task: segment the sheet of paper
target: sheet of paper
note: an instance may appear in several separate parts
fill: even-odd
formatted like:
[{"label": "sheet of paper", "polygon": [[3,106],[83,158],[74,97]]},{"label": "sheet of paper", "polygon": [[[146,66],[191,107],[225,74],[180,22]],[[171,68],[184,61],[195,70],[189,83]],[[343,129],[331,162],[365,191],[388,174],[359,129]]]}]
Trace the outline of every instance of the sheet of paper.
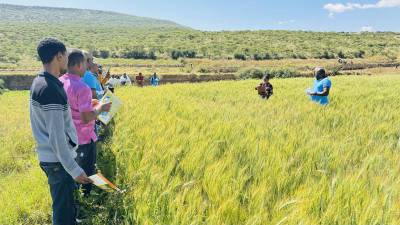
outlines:
[{"label": "sheet of paper", "polygon": [[113,92],[108,91],[103,97],[100,102],[105,103],[111,102],[112,103],[111,108],[109,112],[102,112],[98,117],[99,120],[103,123],[107,125],[118,111],[122,105],[122,103],[119,98],[112,93]]},{"label": "sheet of paper", "polygon": [[96,174],[96,175],[91,176],[88,178],[92,180],[94,185],[99,186],[105,185],[108,183],[104,181],[101,177]]}]

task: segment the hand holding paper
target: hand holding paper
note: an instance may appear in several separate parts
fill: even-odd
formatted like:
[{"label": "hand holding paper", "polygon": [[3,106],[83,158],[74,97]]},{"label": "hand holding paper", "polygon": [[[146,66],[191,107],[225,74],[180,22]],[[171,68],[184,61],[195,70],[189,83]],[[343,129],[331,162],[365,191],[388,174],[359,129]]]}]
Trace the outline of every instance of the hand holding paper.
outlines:
[{"label": "hand holding paper", "polygon": [[116,191],[120,193],[123,193],[123,191],[122,191],[118,188],[101,174],[99,173],[94,175],[93,175],[88,178],[91,180],[92,180],[93,184],[102,189],[106,191],[113,192],[111,191]]}]

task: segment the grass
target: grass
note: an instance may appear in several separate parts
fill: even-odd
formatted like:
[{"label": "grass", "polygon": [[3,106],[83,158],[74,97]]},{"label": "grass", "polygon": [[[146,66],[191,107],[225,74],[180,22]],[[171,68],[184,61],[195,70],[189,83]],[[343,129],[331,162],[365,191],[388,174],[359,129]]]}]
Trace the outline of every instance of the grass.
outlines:
[{"label": "grass", "polygon": [[0,161],[0,224],[43,224],[50,223],[50,197],[45,176],[39,168],[34,149],[34,142],[29,124],[28,103],[29,101],[28,92],[7,92],[0,96],[0,110],[2,113],[0,115],[0,144],[1,148]]},{"label": "grass", "polygon": [[[327,107],[321,107],[310,102],[305,95],[305,89],[313,83],[311,79],[303,78],[272,80],[276,94],[267,102],[259,100],[254,89],[259,81],[251,80],[246,81],[167,85],[156,88],[147,87],[141,89],[133,87],[117,89],[117,94],[125,104],[118,114],[109,139],[101,148],[100,157],[102,170],[122,188],[128,190],[124,195],[108,194],[102,196],[98,201],[107,203],[98,208],[89,224],[361,224],[396,224],[400,217],[400,185],[398,161],[400,160],[398,143],[400,128],[397,88],[400,84],[400,76],[332,77],[331,104]],[[4,203],[0,207],[0,224],[25,224],[29,221],[47,222],[49,213],[47,187],[43,181],[44,175],[38,171],[34,156],[26,112],[28,92],[8,92],[0,97],[3,103],[1,119],[1,135],[6,154],[23,154],[30,168],[17,173],[17,165],[2,178],[0,197],[1,202],[15,203],[16,208]],[[18,142],[24,149],[28,149],[27,153],[13,153]],[[25,192],[22,183],[34,187],[29,193]],[[28,196],[38,201],[23,201]],[[27,134],[14,138],[20,132]],[[32,178],[20,180],[19,176]],[[25,197],[16,198],[15,193]]]}]

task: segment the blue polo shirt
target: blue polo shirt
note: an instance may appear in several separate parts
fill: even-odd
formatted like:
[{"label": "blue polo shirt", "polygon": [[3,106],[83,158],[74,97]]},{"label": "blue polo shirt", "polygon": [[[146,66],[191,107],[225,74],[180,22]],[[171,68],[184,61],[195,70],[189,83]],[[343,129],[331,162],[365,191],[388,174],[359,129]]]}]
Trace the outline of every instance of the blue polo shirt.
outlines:
[{"label": "blue polo shirt", "polygon": [[[313,92],[321,92],[323,91],[325,87],[329,89],[330,89],[332,85],[330,80],[327,78],[325,78],[321,80],[316,80],[314,81]],[[311,96],[311,100],[322,105],[327,105],[329,102],[328,96]]]},{"label": "blue polo shirt", "polygon": [[104,92],[101,86],[100,82],[96,76],[91,72],[90,71],[86,71],[82,79],[82,81],[88,85],[91,89],[95,89],[98,99],[101,99],[103,96]]}]

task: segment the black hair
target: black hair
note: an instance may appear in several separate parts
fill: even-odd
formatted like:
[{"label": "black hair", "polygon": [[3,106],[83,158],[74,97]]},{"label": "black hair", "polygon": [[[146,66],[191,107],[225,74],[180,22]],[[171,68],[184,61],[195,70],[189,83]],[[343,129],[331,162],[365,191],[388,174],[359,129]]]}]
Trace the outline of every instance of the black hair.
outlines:
[{"label": "black hair", "polygon": [[43,64],[47,64],[51,62],[58,53],[62,53],[63,54],[67,51],[65,46],[62,42],[57,39],[53,38],[44,38],[44,39],[40,41],[37,47],[37,52],[39,56],[39,57]]},{"label": "black hair", "polygon": [[324,68],[316,68],[315,75],[318,79],[321,79],[327,77],[326,72]]},{"label": "black hair", "polygon": [[78,50],[74,50],[69,54],[68,59],[68,67],[71,67],[85,63],[84,62],[84,56],[82,52],[83,51]]}]

